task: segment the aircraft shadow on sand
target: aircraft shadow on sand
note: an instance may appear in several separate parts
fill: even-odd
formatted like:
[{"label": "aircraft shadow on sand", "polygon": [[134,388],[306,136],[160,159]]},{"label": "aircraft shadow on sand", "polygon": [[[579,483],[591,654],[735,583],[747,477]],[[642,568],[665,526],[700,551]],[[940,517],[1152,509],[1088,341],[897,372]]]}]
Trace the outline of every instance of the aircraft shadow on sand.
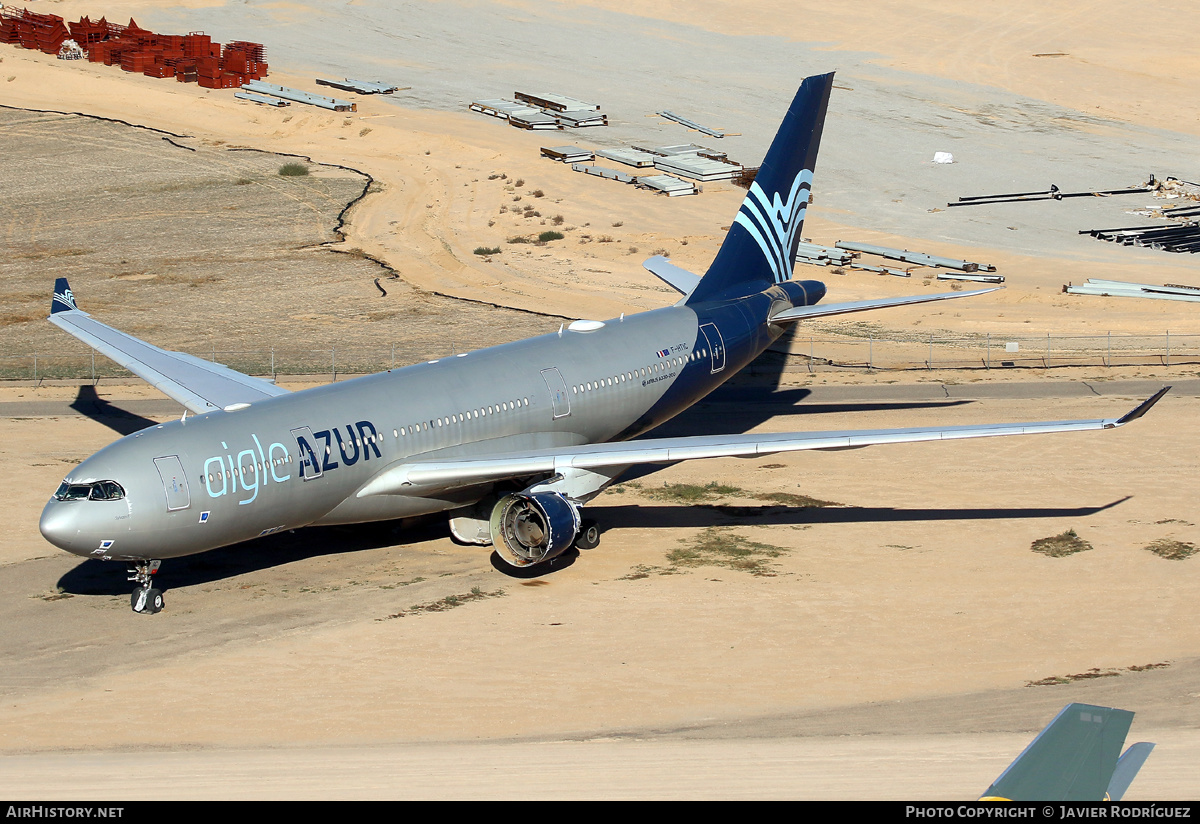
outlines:
[{"label": "aircraft shadow on sand", "polygon": [[852,506],[792,507],[777,504],[743,505],[706,504],[643,506],[636,505],[594,506],[593,510],[628,528],[693,527],[752,525],[796,525],[886,523],[1019,519],[1070,518],[1088,517],[1117,506],[1131,498],[1127,496],[1107,504],[1087,507],[945,508],[902,509],[890,507],[856,507]]},{"label": "aircraft shadow on sand", "polygon": [[[1107,504],[1089,507],[900,509],[888,507],[789,507],[776,504],[750,505],[598,505],[593,508],[608,521],[622,524],[622,528],[697,528],[745,525],[800,525],[1087,517],[1117,506],[1130,499],[1130,495]],[[173,588],[206,584],[315,557],[420,543],[447,537],[446,524],[431,520],[418,525],[396,522],[305,529],[292,533],[271,536],[197,555],[169,561]],[[57,585],[62,591],[76,595],[115,595],[127,593],[126,564],[87,559],[61,577]],[[534,579],[569,567],[580,555],[572,548],[550,564],[524,568],[511,567],[491,551],[491,566],[513,579]],[[478,552],[477,548],[463,546],[462,552]]]},{"label": "aircraft shadow on sand", "polygon": [[105,426],[123,436],[135,433],[158,423],[158,422],[125,410],[99,397],[93,385],[86,384],[79,387],[78,395],[69,406],[72,410]]},{"label": "aircraft shadow on sand", "polygon": [[[172,586],[176,588],[206,584],[322,556],[341,555],[393,546],[405,546],[446,537],[448,530],[445,523],[430,519],[426,522],[395,521],[343,526],[313,527],[272,535],[197,555],[168,560]],[[65,592],[77,595],[115,595],[128,593],[127,563],[89,559],[62,575],[57,585]]]}]

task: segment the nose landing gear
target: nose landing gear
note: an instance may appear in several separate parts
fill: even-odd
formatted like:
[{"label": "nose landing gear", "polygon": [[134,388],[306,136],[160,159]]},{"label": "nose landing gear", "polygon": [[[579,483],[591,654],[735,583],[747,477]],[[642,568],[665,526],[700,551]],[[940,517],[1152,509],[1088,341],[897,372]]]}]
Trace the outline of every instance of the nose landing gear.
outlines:
[{"label": "nose landing gear", "polygon": [[161,564],[161,560],[137,561],[135,566],[129,569],[130,576],[128,580],[138,583],[139,587],[131,593],[131,606],[134,612],[145,614],[154,614],[159,612],[163,609],[164,603],[162,591],[152,586],[152,576],[156,574]]}]

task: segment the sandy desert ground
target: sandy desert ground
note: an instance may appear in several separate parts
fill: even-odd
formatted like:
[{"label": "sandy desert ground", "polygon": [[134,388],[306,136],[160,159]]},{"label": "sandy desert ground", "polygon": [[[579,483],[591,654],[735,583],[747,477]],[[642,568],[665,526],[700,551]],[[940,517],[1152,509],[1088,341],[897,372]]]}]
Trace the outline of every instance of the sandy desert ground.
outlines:
[{"label": "sandy desert ground", "polygon": [[[1197,544],[1195,366],[1108,370],[793,375],[778,394],[750,382],[695,409],[678,427],[849,428],[1121,415],[1154,385],[1181,383],[1146,419],[1113,433],[931,445],[673,467],[603,495],[593,512],[607,528],[601,547],[531,578],[508,575],[483,551],[453,545],[441,524],[304,531],[171,564],[167,611],[151,619],[129,613],[123,569],[78,561],[47,546],[35,529],[42,503],[68,467],[136,425],[178,414],[146,388],[101,382],[98,398],[130,414],[97,413],[86,388],[16,385],[0,389],[0,443],[13,492],[4,510],[11,537],[0,553],[4,617],[0,790],[43,797],[628,797],[973,798],[1068,700],[1135,709],[1134,739],[1160,742],[1129,797],[1194,799],[1200,742],[1195,558],[1169,561],[1145,550],[1157,540]],[[1073,3],[1050,13],[1032,3],[980,4],[971,12],[916,1],[873,4],[869,15],[807,3],[775,4],[646,3],[637,18],[608,3],[389,4],[62,2],[36,4],[63,17],[132,15],[151,28],[267,42],[274,82],[311,88],[313,74],[366,75],[413,87],[390,98],[360,98],[357,114],[261,110],[219,93],[3,47],[0,105],[96,115],[162,130],[215,153],[235,146],[299,155],[369,173],[375,189],[348,214],[343,243],[387,263],[407,286],[384,311],[401,312],[424,292],[525,318],[614,316],[671,301],[639,264],[659,248],[694,271],[706,267],[741,197],[736,187],[711,183],[699,197],[667,199],[589,178],[538,157],[538,145],[686,142],[696,137],[649,114],[666,107],[742,134],[721,142],[733,158],[757,163],[800,76],[840,69],[806,234],[821,243],[853,237],[994,262],[1008,278],[1006,290],[939,310],[901,310],[878,319],[880,331],[1200,333],[1186,304],[1063,297],[1061,284],[1090,277],[1200,285],[1191,259],[1095,242],[1078,229],[1140,222],[1126,213],[1150,199],[1068,201],[971,211],[943,207],[958,195],[1059,184],[1063,189],[1115,188],[1170,174],[1196,180],[1198,109],[1186,92],[1196,59],[1184,40],[1200,13],[1182,4],[1156,4],[1131,24],[1126,3]],[[75,218],[42,221],[12,183],[0,183],[7,257],[29,260],[28,282],[5,291],[5,355],[38,336],[36,280],[82,270],[74,291],[118,312],[139,289],[170,299],[172,277],[113,277],[98,256],[52,254]],[[504,96],[525,85],[602,101],[614,125],[547,139],[465,111],[470,97]],[[384,319],[349,305],[383,301],[363,260],[301,314],[350,340],[390,339]],[[943,288],[932,282],[813,270],[840,300]],[[480,259],[471,250],[534,231],[556,213],[570,229],[564,242]],[[123,325],[166,346],[196,346],[204,337],[198,321],[177,328],[144,309]],[[188,297],[190,313],[280,303],[232,282]],[[759,557],[758,574],[693,558],[715,543],[737,544]],[[1031,542],[1074,528],[1094,549],[1058,559],[1030,552]],[[300,232],[289,224],[280,230],[288,266],[304,269],[299,244],[330,242],[319,225]],[[671,484],[725,485],[700,502],[673,498]],[[832,504],[806,507],[768,497],[781,491]],[[514,198],[535,199],[542,217],[519,217]],[[29,151],[10,130],[0,152]],[[951,167],[928,163],[943,148],[957,155]],[[92,416],[69,411],[81,397]]]}]

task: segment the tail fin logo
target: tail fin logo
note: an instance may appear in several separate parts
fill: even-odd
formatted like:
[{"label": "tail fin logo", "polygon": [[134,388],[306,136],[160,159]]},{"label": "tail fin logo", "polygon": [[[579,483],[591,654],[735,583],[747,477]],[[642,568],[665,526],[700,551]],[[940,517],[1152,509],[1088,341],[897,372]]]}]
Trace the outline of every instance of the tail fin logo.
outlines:
[{"label": "tail fin logo", "polygon": [[61,305],[57,309],[57,311],[65,311],[77,309],[73,293],[69,287],[65,287],[60,291],[56,291],[53,296],[53,303]]},{"label": "tail fin logo", "polygon": [[803,223],[813,177],[813,170],[803,169],[795,178],[785,201],[776,193],[770,198],[757,182],[752,183],[749,191],[734,221],[746,229],[760,248],[772,272],[774,282],[780,283],[791,278],[792,269],[792,253],[797,240],[796,235]]}]

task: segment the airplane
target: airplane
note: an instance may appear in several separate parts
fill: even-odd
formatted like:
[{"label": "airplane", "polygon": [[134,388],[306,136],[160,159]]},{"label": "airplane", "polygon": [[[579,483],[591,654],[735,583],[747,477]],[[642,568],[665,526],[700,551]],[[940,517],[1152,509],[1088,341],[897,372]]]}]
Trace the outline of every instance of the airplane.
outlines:
[{"label": "airplane", "polygon": [[592,549],[600,540],[599,524],[582,516],[582,508],[632,466],[719,457],[750,457],[790,451],[843,449],[878,444],[1116,428],[1141,416],[1165,393],[1164,389],[1121,418],[859,431],[724,435],[635,439],[695,404],[755,359],[792,324],[805,319],[984,294],[992,289],[825,304],[823,282],[791,279],[833,80],[832,73],[804,79],[712,265],[701,278],[656,255],[644,266],[683,295],[674,305],[605,321],[576,320],[546,335],[292,393],[274,384],[189,355],[162,349],[99,322],[80,309],[65,278],[57,279],[49,320],[185,406],[183,417],[123,437],[69,472],[43,511],[39,530],[51,544],[83,557],[129,562],[133,611],[153,614],[163,607],[163,593],[153,582],[162,561],[305,526],[375,522],[445,512],[459,542],[491,546],[513,568],[549,563],[571,548]]},{"label": "airplane", "polygon": [[1062,710],[984,793],[979,801],[1120,801],[1155,746],[1147,742],[1133,743],[1122,756],[1121,750],[1135,714],[1131,711],[1072,702]]}]

